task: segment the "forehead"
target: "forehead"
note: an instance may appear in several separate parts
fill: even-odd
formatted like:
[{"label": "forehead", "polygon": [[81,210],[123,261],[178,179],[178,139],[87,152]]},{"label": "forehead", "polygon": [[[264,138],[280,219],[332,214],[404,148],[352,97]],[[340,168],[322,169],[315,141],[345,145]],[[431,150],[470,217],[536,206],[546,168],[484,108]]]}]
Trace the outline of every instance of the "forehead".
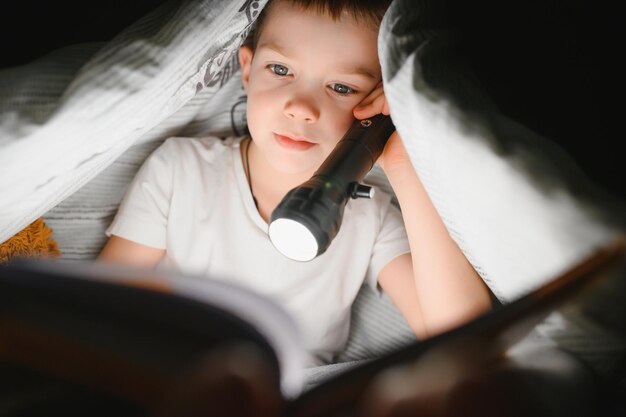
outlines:
[{"label": "forehead", "polygon": [[377,31],[369,25],[356,20],[345,11],[339,20],[333,20],[328,14],[321,14],[314,10],[304,10],[285,1],[275,1],[270,5],[264,20],[258,43],[257,48],[270,47],[288,55],[293,58],[312,58],[332,61],[339,65],[355,65],[366,66],[374,72],[379,67],[377,48]]}]

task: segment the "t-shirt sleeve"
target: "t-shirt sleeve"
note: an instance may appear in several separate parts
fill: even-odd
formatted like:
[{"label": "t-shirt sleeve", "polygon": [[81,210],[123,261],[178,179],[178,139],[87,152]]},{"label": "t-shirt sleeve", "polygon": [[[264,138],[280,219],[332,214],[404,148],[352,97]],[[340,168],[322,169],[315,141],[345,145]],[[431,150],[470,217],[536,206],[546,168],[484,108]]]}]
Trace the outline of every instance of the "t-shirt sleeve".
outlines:
[{"label": "t-shirt sleeve", "polygon": [[173,189],[174,164],[178,153],[173,139],[168,139],[151,154],[144,162],[129,186],[112,223],[105,231],[107,236],[115,235],[150,247],[166,249],[166,242],[167,222]]},{"label": "t-shirt sleeve", "polygon": [[410,249],[406,232],[402,216],[398,207],[388,202],[381,211],[381,218],[380,229],[375,241],[369,267],[366,278],[366,283],[380,295],[383,295],[383,290],[378,284],[378,276],[383,268],[391,261],[402,254],[409,253]]}]

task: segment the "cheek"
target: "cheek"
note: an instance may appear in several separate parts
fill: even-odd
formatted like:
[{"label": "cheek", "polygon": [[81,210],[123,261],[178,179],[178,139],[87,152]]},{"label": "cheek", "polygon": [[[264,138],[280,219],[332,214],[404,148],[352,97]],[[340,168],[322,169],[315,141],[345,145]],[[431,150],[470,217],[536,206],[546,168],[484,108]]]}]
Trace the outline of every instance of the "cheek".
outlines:
[{"label": "cheek", "polygon": [[259,88],[258,83],[254,84],[250,84],[248,88],[247,94],[249,103],[254,105],[258,103],[262,103],[266,98],[267,94],[264,90]]},{"label": "cheek", "polygon": [[267,122],[270,120],[272,105],[273,101],[271,95],[257,90],[249,90],[247,94],[247,117],[249,125],[256,125],[260,123]]},{"label": "cheek", "polygon": [[355,119],[352,112],[352,107],[344,109],[335,109],[335,111],[328,113],[329,120],[328,125],[332,130],[332,134],[335,139],[335,144],[341,139],[352,125]]},{"label": "cheek", "polygon": [[255,107],[257,111],[269,113],[272,109],[276,109],[277,104],[280,100],[280,95],[273,80],[269,80],[265,77],[257,75],[257,78],[253,79],[251,77],[251,82],[248,87],[247,95],[248,99],[248,106]]},{"label": "cheek", "polygon": [[344,136],[352,124],[354,119],[352,115],[341,112],[336,112],[327,119],[325,134],[326,136],[324,142],[322,153],[325,158],[331,153],[338,143]]}]

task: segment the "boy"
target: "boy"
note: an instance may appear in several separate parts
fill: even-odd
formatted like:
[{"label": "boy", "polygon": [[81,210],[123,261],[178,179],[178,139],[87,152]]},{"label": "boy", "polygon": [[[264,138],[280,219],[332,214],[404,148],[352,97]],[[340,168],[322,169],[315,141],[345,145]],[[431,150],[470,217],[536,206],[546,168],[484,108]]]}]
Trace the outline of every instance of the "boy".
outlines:
[{"label": "boy", "polygon": [[326,253],[310,262],[302,263],[286,259],[273,248],[267,235],[267,223],[272,211],[289,190],[309,179],[356,118],[361,119],[389,111],[383,90],[377,52],[378,26],[389,1],[369,1],[357,6],[351,1],[328,2],[321,0],[273,0],[262,12],[252,44],[242,46],[239,53],[243,85],[248,96],[247,115],[250,138],[170,138],[148,158],[134,180],[107,235],[111,238],[97,259],[138,265],[176,267],[191,273],[236,281],[277,300],[295,317],[304,330],[304,342],[311,355],[311,364],[327,362],[344,347],[348,336],[350,307],[364,279],[388,293],[419,339],[424,338],[461,324],[491,307],[487,289],[449,235],[418,179],[397,133],[393,133],[379,161],[402,207],[402,214],[390,202],[390,196],[377,192],[373,200],[352,200],[346,207],[342,227]]}]

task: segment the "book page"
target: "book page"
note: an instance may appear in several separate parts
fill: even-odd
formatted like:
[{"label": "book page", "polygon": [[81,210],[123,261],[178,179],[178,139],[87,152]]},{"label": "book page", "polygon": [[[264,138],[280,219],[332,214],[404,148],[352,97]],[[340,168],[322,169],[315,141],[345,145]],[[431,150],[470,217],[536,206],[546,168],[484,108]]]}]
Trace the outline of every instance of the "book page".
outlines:
[{"label": "book page", "polygon": [[304,364],[307,356],[297,324],[284,309],[266,297],[232,283],[200,276],[185,275],[173,270],[147,270],[142,268],[87,261],[83,262],[64,262],[56,260],[30,260],[19,262],[18,267],[41,273],[79,279],[92,280],[109,283],[144,288],[154,291],[174,294],[212,306],[230,313],[248,323],[264,336],[273,349],[279,361],[281,384],[281,391],[286,398],[297,396],[302,390],[304,381]]}]

